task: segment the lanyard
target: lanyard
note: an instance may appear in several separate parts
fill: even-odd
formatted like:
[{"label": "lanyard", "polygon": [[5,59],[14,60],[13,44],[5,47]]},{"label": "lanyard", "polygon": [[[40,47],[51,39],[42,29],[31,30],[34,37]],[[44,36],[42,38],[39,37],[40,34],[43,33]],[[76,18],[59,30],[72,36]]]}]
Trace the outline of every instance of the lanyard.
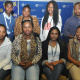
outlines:
[{"label": "lanyard", "polygon": [[[3,14],[5,21],[7,29],[9,29],[9,26],[8,26],[5,14],[4,12]],[[10,16],[10,20],[9,25],[11,22],[11,18]]]},{"label": "lanyard", "polygon": [[[53,54],[53,49],[52,44],[50,39],[51,51],[52,49],[52,56],[54,57],[56,54],[57,46],[57,42],[56,45],[55,51]],[[54,56],[53,55],[54,54]]]}]

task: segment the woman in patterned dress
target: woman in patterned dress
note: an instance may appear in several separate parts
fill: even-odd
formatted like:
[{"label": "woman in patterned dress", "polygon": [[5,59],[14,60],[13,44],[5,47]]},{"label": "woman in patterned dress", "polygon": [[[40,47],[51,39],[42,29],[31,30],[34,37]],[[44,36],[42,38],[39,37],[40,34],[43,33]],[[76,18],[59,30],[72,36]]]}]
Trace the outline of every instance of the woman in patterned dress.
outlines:
[{"label": "woman in patterned dress", "polygon": [[17,36],[14,41],[12,47],[12,58],[13,62],[12,71],[12,80],[24,80],[25,76],[27,80],[39,80],[39,67],[38,63],[41,58],[42,54],[41,43],[39,39],[36,34],[37,33],[33,33],[33,25],[31,21],[29,20],[24,20],[22,23],[22,29],[23,33]]}]

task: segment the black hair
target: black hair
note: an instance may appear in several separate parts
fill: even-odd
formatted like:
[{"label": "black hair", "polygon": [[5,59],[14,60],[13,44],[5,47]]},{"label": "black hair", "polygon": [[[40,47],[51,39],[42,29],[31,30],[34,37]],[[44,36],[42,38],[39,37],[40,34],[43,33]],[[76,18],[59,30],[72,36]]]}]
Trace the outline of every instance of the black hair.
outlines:
[{"label": "black hair", "polygon": [[80,4],[80,2],[76,2],[74,5],[74,6],[78,4]]},{"label": "black hair", "polygon": [[28,4],[24,6],[22,10],[23,11],[25,7],[26,9],[26,7],[30,9],[31,12],[31,10],[30,5]]},{"label": "black hair", "polygon": [[10,1],[6,1],[5,3],[5,7],[7,4],[11,4],[13,7],[13,3]]},{"label": "black hair", "polygon": [[46,41],[47,40],[49,43],[50,38],[51,40],[50,35],[52,30],[57,30],[58,32],[58,37],[57,41],[59,42],[60,36],[60,31],[57,27],[54,27],[50,28]]},{"label": "black hair", "polygon": [[80,29],[80,24],[76,29],[76,32],[79,27]]},{"label": "black hair", "polygon": [[0,24],[0,27],[4,27],[6,31],[6,28],[4,24]]},{"label": "black hair", "polygon": [[6,28],[5,25],[0,23],[0,27],[4,27],[5,29],[6,35],[4,36],[7,36]]},{"label": "black hair", "polygon": [[[22,26],[22,32],[23,30],[23,24],[26,22],[30,22],[32,26],[33,29],[33,24],[31,20],[24,20],[24,22],[23,20],[21,24]],[[32,31],[32,32],[34,36],[34,37],[38,37],[39,39],[39,35],[36,33]]]},{"label": "black hair", "polygon": [[55,26],[57,25],[58,21],[58,6],[56,2],[55,1],[51,1],[47,3],[46,8],[45,14],[44,17],[42,24],[42,28],[43,30],[46,23],[48,20],[49,14],[48,10],[48,6],[51,2],[52,3],[54,7],[53,12],[53,19]]},{"label": "black hair", "polygon": [[33,28],[33,24],[31,20],[24,20],[24,22],[23,20],[21,24],[23,28],[23,24],[26,22],[30,22]]}]

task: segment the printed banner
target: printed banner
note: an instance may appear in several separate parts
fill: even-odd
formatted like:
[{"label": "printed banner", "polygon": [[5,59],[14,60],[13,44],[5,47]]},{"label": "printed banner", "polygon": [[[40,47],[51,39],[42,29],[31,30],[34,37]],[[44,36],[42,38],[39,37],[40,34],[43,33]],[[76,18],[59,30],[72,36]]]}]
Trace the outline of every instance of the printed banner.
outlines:
[{"label": "printed banner", "polygon": [[[49,2],[45,1],[47,2],[33,1],[19,1],[19,16],[22,15],[22,10],[23,6],[27,5],[28,3],[30,5],[31,11],[31,15],[37,17],[39,21],[40,26],[41,24],[42,17],[44,16],[44,15],[47,3]],[[57,2],[59,10],[59,14],[61,15],[62,19],[62,26],[61,37],[63,34],[63,30],[65,22],[68,18],[72,16],[73,12],[73,3],[67,2]],[[13,15],[16,19],[18,16],[18,1],[12,1],[13,3],[13,11],[14,13]],[[6,1],[0,1],[0,13],[4,12],[4,2]]]},{"label": "printed banner", "polygon": [[[24,5],[29,4],[31,9],[31,15],[37,17],[39,21],[39,24],[41,24],[42,17],[43,17],[45,12],[46,6],[46,5],[48,2],[32,1],[19,1],[19,7],[20,11],[19,9],[19,15],[22,15],[22,10],[23,6],[26,6]],[[62,34],[63,36],[63,30],[65,22],[68,18],[72,16],[73,12],[73,3],[67,2],[57,2],[59,10],[59,14],[61,15],[62,19],[62,29],[61,34],[62,32],[61,36]]]},{"label": "printed banner", "polygon": [[[12,13],[15,19],[16,18],[18,17],[18,1],[12,1],[13,3],[13,9]],[[5,9],[4,8],[5,1],[0,1],[0,14],[4,12]]]}]

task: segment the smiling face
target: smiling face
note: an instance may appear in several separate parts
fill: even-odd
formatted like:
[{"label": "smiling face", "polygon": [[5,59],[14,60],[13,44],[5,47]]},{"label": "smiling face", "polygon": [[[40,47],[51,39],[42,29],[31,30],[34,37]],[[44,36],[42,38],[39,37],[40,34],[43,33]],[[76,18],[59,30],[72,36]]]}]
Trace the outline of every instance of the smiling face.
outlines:
[{"label": "smiling face", "polygon": [[55,29],[51,31],[50,36],[51,40],[53,41],[57,41],[58,37],[58,31]]},{"label": "smiling face", "polygon": [[5,10],[5,13],[8,15],[10,15],[13,9],[13,5],[9,3],[4,6]]},{"label": "smiling face", "polygon": [[0,40],[3,40],[5,37],[6,33],[6,29],[2,26],[0,26]]},{"label": "smiling face", "polygon": [[31,36],[32,30],[33,29],[31,23],[32,22],[24,22],[23,25],[23,33],[27,36]]},{"label": "smiling face", "polygon": [[76,35],[78,40],[80,41],[80,29],[79,27],[76,31]]},{"label": "smiling face", "polygon": [[22,12],[24,17],[29,17],[30,15],[30,9],[27,7],[25,7]]},{"label": "smiling face", "polygon": [[48,11],[50,16],[53,16],[53,7],[54,7],[52,3],[49,3],[48,7]]},{"label": "smiling face", "polygon": [[76,4],[75,6],[74,4],[74,14],[78,17],[80,17],[80,4]]}]

